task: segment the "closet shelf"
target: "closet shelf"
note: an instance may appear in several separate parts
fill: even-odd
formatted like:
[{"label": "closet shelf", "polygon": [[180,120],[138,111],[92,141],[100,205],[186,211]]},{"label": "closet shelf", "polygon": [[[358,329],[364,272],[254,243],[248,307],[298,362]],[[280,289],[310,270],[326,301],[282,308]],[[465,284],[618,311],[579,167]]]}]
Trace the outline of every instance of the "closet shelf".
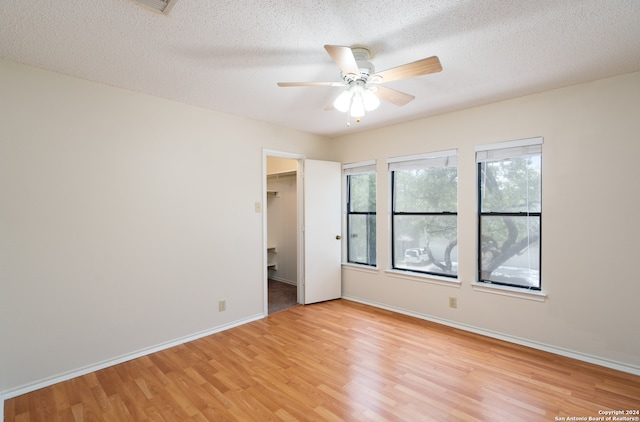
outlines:
[{"label": "closet shelf", "polygon": [[297,175],[297,171],[295,170],[291,170],[293,171],[272,172],[274,173],[267,174],[267,178],[275,178],[288,177]]},{"label": "closet shelf", "polygon": [[269,246],[267,249],[267,268],[270,270],[277,270],[277,260],[276,262],[277,247],[275,246]]}]

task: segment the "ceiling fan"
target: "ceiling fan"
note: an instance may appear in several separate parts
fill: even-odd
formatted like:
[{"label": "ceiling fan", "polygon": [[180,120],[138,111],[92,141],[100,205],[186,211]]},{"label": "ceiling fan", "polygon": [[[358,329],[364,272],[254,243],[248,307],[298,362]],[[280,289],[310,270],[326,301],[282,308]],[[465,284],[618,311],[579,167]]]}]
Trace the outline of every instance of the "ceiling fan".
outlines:
[{"label": "ceiling fan", "polygon": [[279,87],[322,86],[341,87],[346,88],[325,110],[335,109],[343,112],[347,112],[359,122],[361,117],[368,111],[376,109],[379,105],[381,100],[389,102],[398,106],[402,106],[413,100],[415,96],[386,87],[381,84],[393,81],[439,72],[443,69],[437,56],[429,57],[376,73],[373,65],[370,61],[370,51],[363,47],[352,47],[329,45],[323,46],[341,70],[341,82],[278,82]]}]

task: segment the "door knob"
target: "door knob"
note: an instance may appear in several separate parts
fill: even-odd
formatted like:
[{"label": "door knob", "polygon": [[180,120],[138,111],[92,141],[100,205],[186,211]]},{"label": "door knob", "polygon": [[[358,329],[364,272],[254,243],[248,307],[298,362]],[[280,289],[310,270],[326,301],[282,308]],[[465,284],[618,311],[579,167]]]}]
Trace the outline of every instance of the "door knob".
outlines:
[{"label": "door knob", "polygon": [[341,236],[340,235],[336,235],[336,240],[340,240],[341,238]]}]

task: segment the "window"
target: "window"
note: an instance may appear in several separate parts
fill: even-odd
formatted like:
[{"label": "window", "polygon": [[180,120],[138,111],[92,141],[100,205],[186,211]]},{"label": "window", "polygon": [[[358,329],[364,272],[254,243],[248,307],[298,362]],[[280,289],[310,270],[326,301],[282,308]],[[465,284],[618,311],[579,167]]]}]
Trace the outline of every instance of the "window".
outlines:
[{"label": "window", "polygon": [[391,181],[392,196],[391,213],[392,247],[392,268],[416,272],[457,278],[457,150],[451,150],[434,153],[388,159]]},{"label": "window", "polygon": [[476,158],[478,170],[478,242],[478,281],[536,290],[541,290],[540,268],[541,246],[541,152],[542,137],[483,146],[476,149]]},{"label": "window", "polygon": [[346,213],[347,252],[346,262],[372,266],[376,266],[376,165],[374,160],[360,163],[347,164],[342,167],[346,178]]}]

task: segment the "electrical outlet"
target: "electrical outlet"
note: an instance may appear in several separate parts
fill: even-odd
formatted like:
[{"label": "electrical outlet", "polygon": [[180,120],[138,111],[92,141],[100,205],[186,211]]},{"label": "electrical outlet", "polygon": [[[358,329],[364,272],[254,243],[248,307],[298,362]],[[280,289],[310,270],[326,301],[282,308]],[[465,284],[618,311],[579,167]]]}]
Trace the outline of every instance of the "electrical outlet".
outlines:
[{"label": "electrical outlet", "polygon": [[449,297],[449,307],[452,308],[457,308],[457,298],[455,297]]},{"label": "electrical outlet", "polygon": [[224,300],[219,300],[219,312],[222,312],[226,310],[226,300],[222,299]]}]

